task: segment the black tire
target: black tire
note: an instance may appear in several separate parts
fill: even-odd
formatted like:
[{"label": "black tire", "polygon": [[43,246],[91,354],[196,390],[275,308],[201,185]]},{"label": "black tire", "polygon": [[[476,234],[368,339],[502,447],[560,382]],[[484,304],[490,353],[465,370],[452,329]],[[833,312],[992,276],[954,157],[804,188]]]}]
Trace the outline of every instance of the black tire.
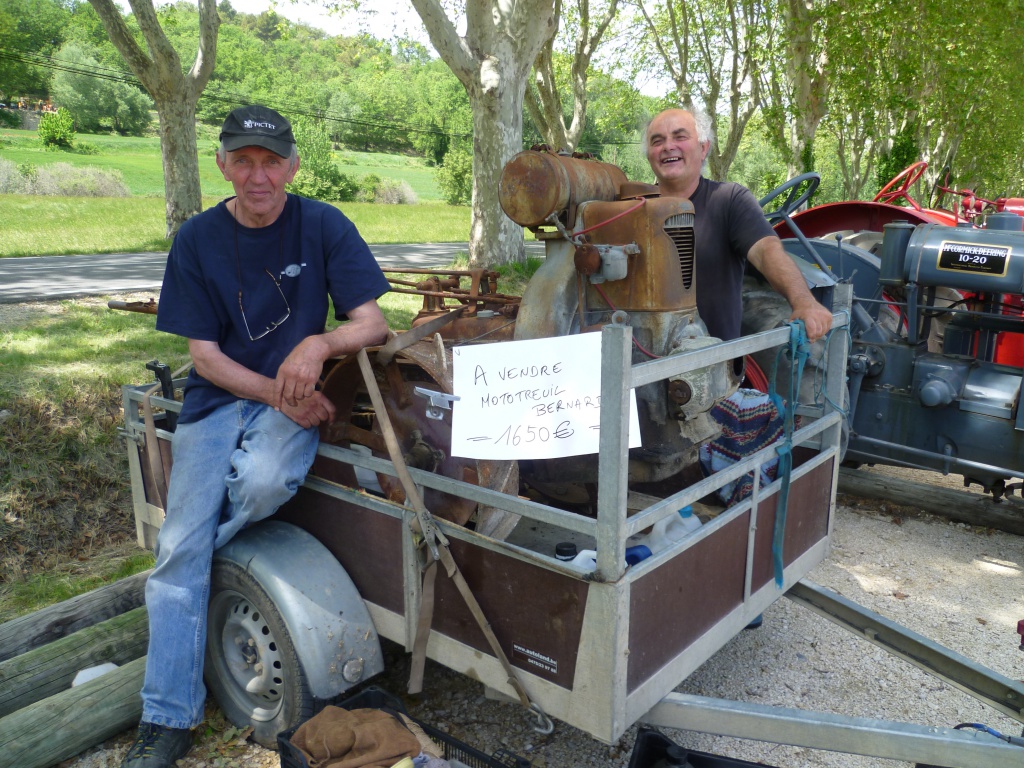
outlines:
[{"label": "black tire", "polygon": [[277,734],[300,724],[314,713],[314,700],[291,638],[276,606],[258,581],[236,563],[215,561],[212,572],[206,648],[205,677],[207,685],[229,720],[239,728],[253,727],[252,740],[268,748],[277,749]]}]

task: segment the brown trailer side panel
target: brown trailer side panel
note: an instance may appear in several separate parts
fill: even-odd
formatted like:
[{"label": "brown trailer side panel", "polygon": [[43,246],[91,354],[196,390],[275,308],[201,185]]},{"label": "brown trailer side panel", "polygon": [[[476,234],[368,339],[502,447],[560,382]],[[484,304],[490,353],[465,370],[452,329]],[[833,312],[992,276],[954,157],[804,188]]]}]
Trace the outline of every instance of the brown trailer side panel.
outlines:
[{"label": "brown trailer side panel", "polygon": [[[589,585],[584,581],[505,555],[451,538],[451,552],[512,664],[565,688],[572,689]],[[303,527],[323,543],[341,563],[366,601],[402,615],[404,611],[401,557],[401,520],[302,487],[296,497],[277,513],[277,518]],[[490,655],[488,643],[453,582],[441,568],[436,580],[433,630]]]},{"label": "brown trailer side panel", "polygon": [[[734,519],[717,531],[635,582],[630,592],[629,656],[626,689],[633,691],[691,645],[714,625],[742,603],[744,596],[744,568],[750,512]],[[833,472],[833,465],[830,460],[793,482],[790,489],[782,558],[787,566],[827,535]],[[751,591],[755,592],[773,578],[772,546],[777,494],[759,500]]]}]

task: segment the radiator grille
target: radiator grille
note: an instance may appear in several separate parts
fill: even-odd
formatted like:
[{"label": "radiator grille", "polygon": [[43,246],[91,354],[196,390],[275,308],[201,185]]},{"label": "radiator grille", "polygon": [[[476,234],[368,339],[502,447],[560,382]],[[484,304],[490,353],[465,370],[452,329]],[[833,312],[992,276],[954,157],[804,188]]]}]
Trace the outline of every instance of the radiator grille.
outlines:
[{"label": "radiator grille", "polygon": [[694,214],[685,213],[676,215],[667,219],[664,226],[665,232],[674,243],[677,254],[680,272],[684,288],[691,289],[693,282],[695,258],[694,235],[693,227],[694,223]]}]

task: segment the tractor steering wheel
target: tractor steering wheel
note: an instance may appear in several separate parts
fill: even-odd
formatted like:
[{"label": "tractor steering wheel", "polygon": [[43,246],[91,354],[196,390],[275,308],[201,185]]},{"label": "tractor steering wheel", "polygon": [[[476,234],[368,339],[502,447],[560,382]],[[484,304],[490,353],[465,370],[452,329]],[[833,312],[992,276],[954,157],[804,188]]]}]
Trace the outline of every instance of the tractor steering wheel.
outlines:
[{"label": "tractor steering wheel", "polygon": [[908,190],[923,174],[928,165],[926,161],[918,161],[902,171],[885,185],[873,199],[873,202],[890,203],[902,197],[907,201],[914,210],[922,210],[921,206],[909,195]]},{"label": "tractor steering wheel", "polygon": [[[808,172],[789,180],[773,190],[759,200],[759,205],[763,208],[785,192],[789,191],[789,195],[781,206],[772,212],[765,214],[768,221],[772,225],[796,212],[816,191],[820,183],[820,175],[815,172]],[[799,190],[801,185],[806,182],[807,186],[801,194]]]}]

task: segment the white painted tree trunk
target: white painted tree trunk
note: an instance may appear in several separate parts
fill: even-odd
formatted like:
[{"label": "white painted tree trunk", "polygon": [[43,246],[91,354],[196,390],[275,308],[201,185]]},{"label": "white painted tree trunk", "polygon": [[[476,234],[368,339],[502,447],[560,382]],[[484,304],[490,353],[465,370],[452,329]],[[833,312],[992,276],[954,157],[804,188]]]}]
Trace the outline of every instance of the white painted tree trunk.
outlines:
[{"label": "white painted tree trunk", "polygon": [[499,204],[498,184],[504,164],[522,148],[522,111],[527,78],[533,61],[555,24],[553,0],[467,0],[464,5],[466,24],[465,36],[458,35],[452,20],[437,0],[411,0],[436,50],[466,89],[473,113],[474,137],[472,216],[470,239],[470,261],[473,266],[493,265],[524,260],[523,229],[506,218]]},{"label": "white painted tree trunk", "polygon": [[110,0],[89,0],[113,43],[155,102],[159,118],[166,207],[166,237],[173,237],[182,223],[202,209],[195,122],[196,104],[214,68],[219,20],[215,0],[197,0],[200,19],[200,37],[195,61],[187,73],[183,73],[179,56],[160,27],[152,0],[128,0],[146,44],[144,49],[129,29],[118,7]]},{"label": "white painted tree trunk", "polygon": [[523,229],[504,214],[498,201],[498,185],[505,162],[522,149],[522,109],[525,87],[525,80],[520,86],[497,77],[491,87],[482,87],[475,94],[472,89],[469,94],[474,126],[474,150],[470,260],[474,266],[494,265],[525,260]]}]

